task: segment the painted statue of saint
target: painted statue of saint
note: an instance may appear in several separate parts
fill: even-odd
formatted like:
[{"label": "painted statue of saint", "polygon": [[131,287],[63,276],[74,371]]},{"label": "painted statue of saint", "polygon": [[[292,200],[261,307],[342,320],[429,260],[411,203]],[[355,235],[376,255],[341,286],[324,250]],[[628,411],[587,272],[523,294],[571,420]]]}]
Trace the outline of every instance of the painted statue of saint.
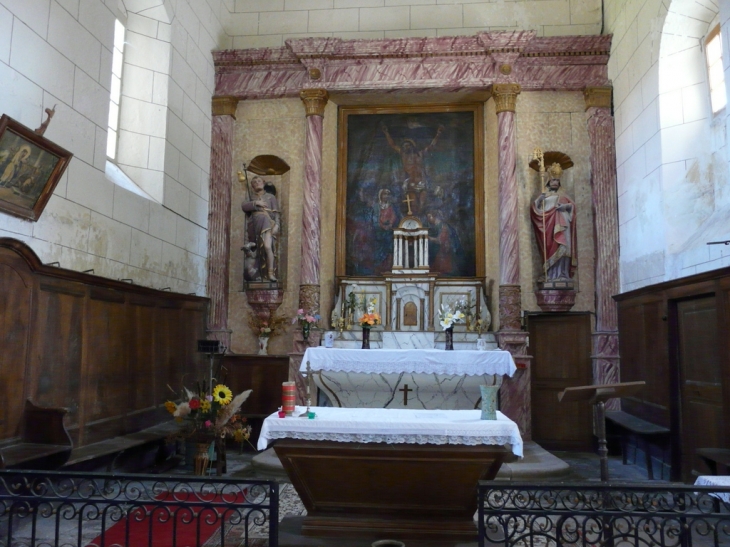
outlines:
[{"label": "painted statue of saint", "polygon": [[562,170],[560,164],[554,163],[547,169],[548,179],[546,186],[546,191],[535,200],[531,207],[530,215],[541,257],[544,262],[542,271],[546,273],[545,281],[568,280],[573,278],[577,264],[576,215],[575,203],[566,195],[560,191]]},{"label": "painted statue of saint", "polygon": [[[247,281],[267,280],[273,282],[277,281],[275,266],[275,243],[280,230],[280,213],[274,187],[266,184],[263,178],[256,176],[251,180],[252,193],[250,200],[242,202],[242,210],[246,213],[248,242],[243,249],[247,258],[244,258],[244,276]],[[242,176],[239,172],[239,180],[245,181]]]}]

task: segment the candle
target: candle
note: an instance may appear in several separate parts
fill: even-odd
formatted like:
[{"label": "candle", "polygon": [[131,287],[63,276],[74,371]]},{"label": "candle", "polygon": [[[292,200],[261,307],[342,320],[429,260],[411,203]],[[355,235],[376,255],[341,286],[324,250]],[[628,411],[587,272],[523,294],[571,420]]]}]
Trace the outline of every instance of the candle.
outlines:
[{"label": "candle", "polygon": [[282,409],[288,417],[293,414],[295,406],[295,382],[283,382],[282,387]]}]

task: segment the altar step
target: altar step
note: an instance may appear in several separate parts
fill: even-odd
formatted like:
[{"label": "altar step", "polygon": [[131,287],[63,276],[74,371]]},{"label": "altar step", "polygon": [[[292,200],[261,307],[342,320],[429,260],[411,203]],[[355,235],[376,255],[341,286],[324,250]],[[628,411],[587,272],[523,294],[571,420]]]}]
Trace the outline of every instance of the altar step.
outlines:
[{"label": "altar step", "polygon": [[[529,441],[524,443],[523,451],[524,457],[514,462],[503,464],[495,479],[496,480],[529,481],[558,480],[570,474],[570,465],[541,447],[535,442]],[[282,479],[288,476],[273,448],[269,448],[253,457],[252,466],[258,476]]]},{"label": "altar step", "polygon": [[[370,329],[370,349],[444,349],[446,336],[443,331],[387,331],[376,329]],[[486,350],[499,350],[495,334],[490,332],[479,335],[473,332],[455,330],[453,334],[453,342],[454,350],[476,350],[479,336],[486,341]],[[362,345],[362,329],[337,332],[334,344],[334,348],[353,349],[360,349]]]}]

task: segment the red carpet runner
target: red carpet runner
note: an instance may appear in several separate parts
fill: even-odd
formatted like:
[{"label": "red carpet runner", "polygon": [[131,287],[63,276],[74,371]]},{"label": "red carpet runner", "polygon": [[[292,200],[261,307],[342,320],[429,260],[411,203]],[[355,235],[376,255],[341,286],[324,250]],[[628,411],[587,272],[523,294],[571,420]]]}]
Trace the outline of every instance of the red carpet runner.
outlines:
[{"label": "red carpet runner", "polygon": [[[167,504],[162,506],[148,505],[134,508],[129,514],[107,530],[103,537],[99,535],[89,545],[101,547],[201,547],[215,532],[220,538],[220,530],[231,513],[223,507],[212,508],[201,505],[183,505]],[[215,502],[227,501],[233,497],[228,495],[222,499],[220,495],[183,493],[162,493],[155,498],[158,502],[168,500]],[[238,493],[234,503],[242,503],[243,497]]]}]

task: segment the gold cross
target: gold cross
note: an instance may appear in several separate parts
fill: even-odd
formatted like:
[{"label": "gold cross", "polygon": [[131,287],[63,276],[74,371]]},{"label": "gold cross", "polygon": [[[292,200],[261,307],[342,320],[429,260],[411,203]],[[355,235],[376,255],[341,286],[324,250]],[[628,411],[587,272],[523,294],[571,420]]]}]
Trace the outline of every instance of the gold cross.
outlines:
[{"label": "gold cross", "polygon": [[403,388],[398,391],[400,391],[404,393],[404,406],[407,406],[408,400],[408,392],[413,391],[413,390],[408,388],[408,384],[405,384]]},{"label": "gold cross", "polygon": [[404,200],[403,201],[407,203],[408,209],[408,215],[410,216],[412,215],[411,206],[411,202],[416,200],[412,199],[410,193],[408,193],[407,196],[408,197]]}]

